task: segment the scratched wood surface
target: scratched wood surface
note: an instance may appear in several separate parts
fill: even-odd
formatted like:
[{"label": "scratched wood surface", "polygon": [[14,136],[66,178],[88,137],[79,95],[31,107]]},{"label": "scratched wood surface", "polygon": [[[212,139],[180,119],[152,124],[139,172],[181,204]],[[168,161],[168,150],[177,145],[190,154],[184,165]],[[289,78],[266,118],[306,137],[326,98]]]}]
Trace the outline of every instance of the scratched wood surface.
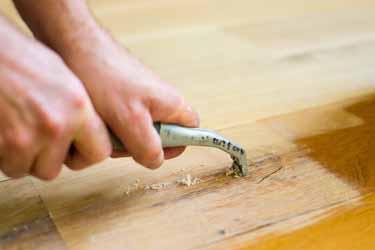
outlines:
[{"label": "scratched wood surface", "polygon": [[[12,180],[1,177],[0,188],[0,249],[136,249],[326,249],[375,249],[375,243],[375,139],[375,108],[374,104],[375,60],[375,2],[362,0],[305,1],[215,0],[91,0],[90,3],[98,19],[126,46],[163,77],[179,88],[200,113],[203,127],[214,129],[247,148],[250,165],[250,177],[237,179],[224,175],[231,162],[228,156],[216,150],[190,147],[182,157],[165,163],[162,169],[155,171],[144,170],[129,159],[109,160],[86,171],[76,172],[66,171],[55,181],[47,184],[31,178]],[[201,178],[202,183],[189,187],[178,185],[175,180],[188,174]],[[25,29],[8,0],[0,0],[1,10]],[[165,190],[144,190],[143,186],[163,182],[171,183]]]}]

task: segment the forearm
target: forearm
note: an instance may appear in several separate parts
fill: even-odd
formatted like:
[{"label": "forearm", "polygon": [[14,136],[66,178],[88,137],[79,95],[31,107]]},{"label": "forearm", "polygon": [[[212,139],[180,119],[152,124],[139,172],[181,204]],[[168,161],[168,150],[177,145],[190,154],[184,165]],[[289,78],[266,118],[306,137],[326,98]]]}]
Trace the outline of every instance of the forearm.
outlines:
[{"label": "forearm", "polygon": [[8,46],[12,44],[13,39],[14,41],[15,29],[5,17],[0,13],[0,56],[2,56],[7,52],[9,48]]},{"label": "forearm", "polygon": [[4,16],[0,13],[0,60],[12,60],[13,64],[17,60],[22,61],[22,56],[24,56],[26,52],[29,53],[33,53],[34,48],[40,45],[34,41],[29,37],[24,34],[12,23]]},{"label": "forearm", "polygon": [[38,39],[61,54],[63,54],[66,47],[74,44],[81,39],[89,39],[90,34],[95,33],[95,31],[100,29],[93,18],[89,10],[85,0],[40,0],[36,1],[24,0],[13,0],[18,11],[33,33]]},{"label": "forearm", "polygon": [[[58,52],[65,62],[85,86],[96,109],[102,119],[122,141],[130,155],[139,163],[151,168],[158,167],[162,163],[164,156],[160,139],[153,126],[152,121],[158,121],[195,127],[199,122],[198,116],[185,102],[181,95],[171,86],[162,80],[136,58],[129,53],[97,25],[84,0],[14,0],[21,14],[37,37]],[[181,148],[165,150],[165,158],[171,158],[181,153]]]}]

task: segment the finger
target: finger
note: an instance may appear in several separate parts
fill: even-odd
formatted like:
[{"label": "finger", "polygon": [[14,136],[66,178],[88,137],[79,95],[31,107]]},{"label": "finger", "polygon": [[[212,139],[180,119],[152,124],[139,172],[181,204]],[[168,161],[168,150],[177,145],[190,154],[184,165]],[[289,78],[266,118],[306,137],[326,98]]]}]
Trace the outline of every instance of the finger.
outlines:
[{"label": "finger", "polygon": [[113,120],[110,125],[114,132],[121,140],[130,154],[132,155],[135,161],[146,167],[154,169],[160,166],[164,159],[160,137],[155,129],[153,125],[152,119],[147,109],[139,102],[131,104],[133,106],[121,115],[116,115],[116,120]]},{"label": "finger", "polygon": [[165,148],[164,151],[164,158],[167,160],[177,157],[183,153],[186,148],[187,147],[174,147],[172,148]]},{"label": "finger", "polygon": [[110,156],[112,150],[107,131],[104,124],[98,116],[93,112],[90,119],[85,122],[82,127],[73,143],[76,150],[76,152],[68,158],[67,163],[70,168],[74,170],[79,170],[87,167],[95,163],[97,163],[105,159]]},{"label": "finger", "polygon": [[150,112],[154,121],[160,121],[166,123],[176,124],[188,127],[199,127],[200,121],[198,113],[194,111],[192,107],[186,104],[182,97],[177,96],[173,97],[172,97],[161,99],[155,100],[151,103]]},{"label": "finger", "polygon": [[23,177],[28,174],[32,165],[32,158],[23,156],[22,155],[22,159],[19,154],[4,153],[4,155],[1,159],[0,164],[0,168],[5,175],[12,178],[19,178]]},{"label": "finger", "polygon": [[[187,147],[175,147],[171,148],[167,148],[163,149],[164,151],[164,159],[168,160],[176,157],[182,154],[186,148]],[[114,150],[111,155],[111,158],[122,158],[131,156],[127,150],[123,151],[118,151]]]},{"label": "finger", "polygon": [[0,143],[4,146],[1,147],[2,157],[0,167],[4,173],[8,176],[12,178],[18,178],[22,177],[26,175],[30,172],[31,167],[34,160],[34,155],[35,149],[32,145],[32,139],[30,135],[26,133],[22,133],[16,129],[10,133],[3,133],[2,142],[6,141],[6,144]]},{"label": "finger", "polygon": [[200,119],[198,114],[191,106],[184,104],[180,107],[180,109],[175,114],[165,118],[165,122],[168,123],[178,124],[189,127],[199,127],[200,123]]},{"label": "finger", "polygon": [[[198,113],[193,110],[190,106],[186,104],[182,97],[176,94],[177,95],[171,95],[162,99],[158,99],[151,102],[150,112],[154,121],[160,121],[165,123],[176,124],[188,127],[199,127],[200,120]],[[184,148],[167,148],[169,149],[164,149],[165,159],[169,159],[174,158],[178,156],[184,152]]]},{"label": "finger", "polygon": [[52,141],[46,148],[41,151],[36,160],[32,169],[31,174],[36,177],[43,180],[53,180],[58,176],[61,171],[65,158],[68,153],[71,141],[72,140],[68,137],[61,139]]}]

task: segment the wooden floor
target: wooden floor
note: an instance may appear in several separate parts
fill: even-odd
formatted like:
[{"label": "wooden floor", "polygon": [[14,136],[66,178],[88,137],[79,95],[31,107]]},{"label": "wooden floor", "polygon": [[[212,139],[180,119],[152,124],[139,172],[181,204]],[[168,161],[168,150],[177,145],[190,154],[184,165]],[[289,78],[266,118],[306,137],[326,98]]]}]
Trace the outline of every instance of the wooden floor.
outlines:
[{"label": "wooden floor", "polygon": [[[213,149],[191,148],[180,158],[167,162],[161,170],[151,171],[142,168],[129,159],[109,160],[84,172],[71,172],[67,170],[55,181],[47,184],[31,178],[16,180],[3,179],[0,183],[0,249],[69,249],[73,250],[134,249],[190,250],[251,249],[291,250],[310,249],[375,250],[375,112],[374,98],[375,68],[375,2],[371,0],[325,1],[267,0],[90,0],[91,5],[99,20],[125,45],[164,78],[177,86],[200,113],[203,127],[214,129],[247,148],[250,165],[250,177],[235,179],[224,174],[231,163],[229,156]],[[203,183],[190,187],[178,186],[175,179],[188,174],[201,178]],[[1,9],[20,24],[9,1],[1,0]],[[143,186],[162,182],[172,183],[164,190],[144,190]]]}]

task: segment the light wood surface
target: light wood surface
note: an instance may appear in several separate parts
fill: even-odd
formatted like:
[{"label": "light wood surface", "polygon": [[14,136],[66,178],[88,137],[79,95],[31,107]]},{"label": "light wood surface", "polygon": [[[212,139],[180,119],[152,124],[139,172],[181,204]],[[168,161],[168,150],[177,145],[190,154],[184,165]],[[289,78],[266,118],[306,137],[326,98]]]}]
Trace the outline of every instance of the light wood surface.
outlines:
[{"label": "light wood surface", "polygon": [[[375,2],[362,0],[305,1],[215,0],[91,0],[90,4],[99,21],[105,26],[129,49],[163,77],[179,88],[201,115],[203,127],[214,129],[247,148],[250,165],[250,177],[235,179],[224,174],[231,162],[228,156],[214,149],[190,148],[180,158],[166,162],[162,170],[150,171],[142,168],[129,159],[109,160],[83,172],[72,172],[65,169],[58,179],[48,184],[31,178],[12,180],[0,178],[0,249],[70,249],[74,250],[99,249],[278,249],[360,249],[375,249],[375,193],[375,109],[374,102],[375,62]],[[187,174],[201,178],[202,183],[189,187],[181,186],[175,183],[176,179]],[[9,1],[2,0],[0,4],[2,10],[25,30]],[[144,190],[142,186],[163,182],[172,183],[164,190]]]}]

